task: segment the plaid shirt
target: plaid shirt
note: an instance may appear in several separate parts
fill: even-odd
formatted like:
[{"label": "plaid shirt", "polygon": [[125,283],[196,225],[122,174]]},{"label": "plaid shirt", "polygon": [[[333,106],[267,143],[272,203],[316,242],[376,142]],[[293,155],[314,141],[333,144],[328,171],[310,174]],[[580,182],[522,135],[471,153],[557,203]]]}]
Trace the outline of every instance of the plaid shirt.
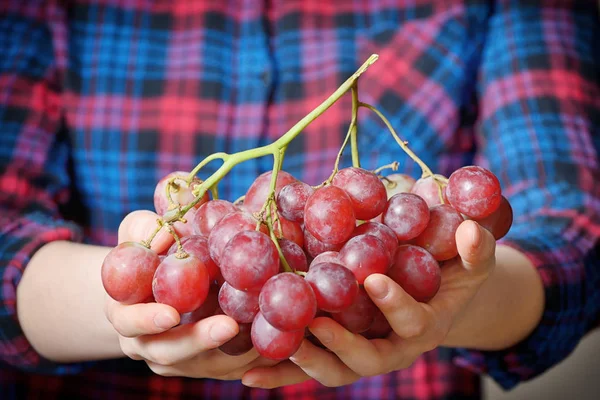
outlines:
[{"label": "plaid shirt", "polygon": [[[539,374],[564,359],[600,317],[600,275],[597,247],[600,230],[600,178],[599,170],[600,128],[600,26],[596,1],[546,1],[541,7],[518,1],[322,1],[308,0],[278,1],[104,0],[71,2],[6,0],[0,2],[0,127],[0,398],[180,399],[187,398],[386,399],[479,398],[479,373],[488,373],[507,389]],[[496,173],[515,211],[515,223],[505,242],[522,250],[539,270],[548,297],[541,323],[527,339],[510,349],[495,352],[437,349],[422,356],[411,368],[339,388],[325,388],[314,381],[270,391],[245,388],[239,383],[154,376],[142,361],[118,360],[62,366],[41,358],[26,340],[16,318],[16,287],[34,251],[52,240],[71,240],[113,247],[120,220],[134,209],[151,209],[155,182],[170,171],[189,170],[205,156],[216,151],[234,152],[266,144],[279,136],[335,90],[371,53],[379,53],[380,59],[360,80],[360,97],[380,108],[428,165],[443,175],[471,162],[486,166]],[[350,118],[350,96],[346,96],[289,145],[284,168],[312,185],[328,176]],[[372,168],[397,160],[402,171],[417,176],[415,165],[403,155],[374,116],[362,110],[359,127],[363,167]],[[267,157],[235,168],[221,184],[222,197],[236,199],[271,162]]]}]

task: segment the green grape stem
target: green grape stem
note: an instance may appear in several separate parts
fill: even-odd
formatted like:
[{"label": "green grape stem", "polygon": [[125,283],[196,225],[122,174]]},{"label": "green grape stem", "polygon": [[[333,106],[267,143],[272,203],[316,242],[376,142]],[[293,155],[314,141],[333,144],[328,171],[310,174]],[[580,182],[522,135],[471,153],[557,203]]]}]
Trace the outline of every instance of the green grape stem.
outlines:
[{"label": "green grape stem", "polygon": [[[279,161],[281,154],[290,142],[295,138],[313,121],[321,115],[341,98],[347,91],[352,89],[359,77],[378,59],[378,55],[373,54],[363,63],[359,69],[340,86],[337,90],[318,106],[298,122],[277,140],[268,145],[231,154],[221,152],[213,154],[207,157],[196,166],[189,174],[187,181],[191,182],[201,169],[210,162],[217,159],[221,159],[223,163],[212,175],[202,182],[198,189],[198,193],[192,202],[182,207],[178,207],[172,210],[167,211],[163,217],[164,222],[171,223],[177,221],[199,202],[208,189],[213,186],[226,176],[231,170],[235,166],[243,162],[268,155],[271,155]],[[277,164],[274,169],[280,167]]]}]

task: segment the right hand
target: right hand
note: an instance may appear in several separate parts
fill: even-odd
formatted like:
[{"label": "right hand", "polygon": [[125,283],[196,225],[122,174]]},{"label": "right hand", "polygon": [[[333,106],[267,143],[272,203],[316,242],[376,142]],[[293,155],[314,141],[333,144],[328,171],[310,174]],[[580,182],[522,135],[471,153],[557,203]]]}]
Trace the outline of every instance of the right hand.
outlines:
[{"label": "right hand", "polygon": [[[256,367],[276,365],[277,362],[260,357],[255,348],[240,356],[229,356],[217,348],[238,334],[239,327],[233,319],[224,315],[216,315],[191,324],[179,326],[180,317],[175,309],[165,304],[149,303],[130,305],[122,305],[106,295],[105,314],[119,335],[120,347],[124,354],[132,359],[145,361],[154,373],[164,376],[180,376],[196,378],[208,378],[226,380],[239,380],[246,371]],[[157,214],[147,211],[137,211],[128,215],[123,221],[119,229],[119,242],[144,240],[155,227]],[[173,241],[168,233],[161,231],[152,244],[152,248],[159,252],[165,250]]]}]

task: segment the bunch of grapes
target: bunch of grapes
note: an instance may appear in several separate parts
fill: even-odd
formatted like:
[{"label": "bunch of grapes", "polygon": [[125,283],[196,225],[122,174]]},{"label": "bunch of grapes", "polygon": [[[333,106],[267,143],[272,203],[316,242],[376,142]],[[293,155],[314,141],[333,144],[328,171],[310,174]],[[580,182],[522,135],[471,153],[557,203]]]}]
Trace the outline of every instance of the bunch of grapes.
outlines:
[{"label": "bunch of grapes", "polygon": [[[284,361],[296,352],[304,338],[321,345],[306,327],[317,317],[330,317],[350,331],[370,338],[384,338],[392,331],[389,323],[367,294],[362,284],[370,274],[386,274],[419,302],[429,302],[439,290],[443,263],[458,256],[455,238],[457,227],[466,219],[475,220],[499,239],[507,233],[512,223],[512,210],[495,175],[482,167],[468,166],[457,170],[448,178],[433,173],[398,136],[389,122],[376,108],[358,100],[358,78],[378,57],[373,54],[337,91],[272,144],[234,154],[216,153],[206,157],[191,173],[175,172],[159,180],[154,195],[155,210],[160,217],[155,231],[147,241],[121,243],[108,254],[102,266],[102,282],[107,293],[115,300],[124,304],[155,302],[170,305],[181,314],[180,324],[194,323],[213,315],[226,314],[239,323],[239,334],[219,348],[229,355],[241,355],[254,347],[263,357]],[[351,123],[330,177],[319,186],[310,186],[281,169],[287,145],[310,123],[350,90],[353,94]],[[382,168],[372,171],[360,168],[356,136],[359,107],[370,109],[378,115],[400,147],[421,167],[423,174],[417,181],[404,174],[379,175]],[[273,155],[273,171],[258,176],[240,202],[217,199],[217,184],[236,165],[247,159]],[[152,240],[161,229],[167,229],[176,241],[165,253],[159,254],[150,249]],[[224,163],[205,182],[196,177],[203,165],[220,158]],[[340,157],[347,143],[351,143],[353,166],[339,170]]]},{"label": "bunch of grapes", "polygon": [[[260,175],[248,190],[242,202],[235,203],[203,195],[185,215],[185,219],[171,224],[176,242],[164,254],[157,254],[144,243],[121,243],[109,253],[102,267],[102,277],[105,289],[114,300],[127,304],[153,301],[173,306],[181,315],[181,324],[193,323],[213,315],[226,314],[238,322],[240,329],[238,335],[219,348],[229,355],[240,355],[254,347],[264,357],[282,361],[295,353],[304,338],[317,342],[306,327],[318,316],[330,317],[352,332],[371,338],[382,338],[391,332],[390,325],[369,297],[362,285],[370,274],[386,274],[419,302],[428,302],[439,290],[441,279],[441,262],[453,259],[458,255],[455,239],[456,228],[467,218],[477,221],[499,239],[507,233],[512,223],[512,210],[506,198],[502,196],[499,181],[489,170],[476,166],[467,166],[456,171],[448,178],[435,174],[416,180],[404,174],[392,174],[385,177],[361,168],[350,167],[339,170],[325,183],[315,188],[280,170],[275,180],[275,189],[270,196],[271,172]],[[167,176],[157,184],[154,201],[159,216],[171,208],[188,204],[197,197],[192,192],[202,182],[195,178],[189,184],[180,177],[185,173],[177,172]],[[168,200],[166,185],[172,185]]]}]

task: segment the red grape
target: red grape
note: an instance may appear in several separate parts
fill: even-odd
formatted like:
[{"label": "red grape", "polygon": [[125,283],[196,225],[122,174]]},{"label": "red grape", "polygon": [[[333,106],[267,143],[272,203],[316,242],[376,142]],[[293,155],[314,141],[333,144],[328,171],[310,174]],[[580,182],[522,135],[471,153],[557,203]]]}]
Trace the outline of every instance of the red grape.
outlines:
[{"label": "red grape", "polygon": [[485,218],[476,220],[480,225],[490,231],[494,236],[497,241],[502,238],[509,232],[513,219],[513,210],[508,200],[502,195],[500,206],[494,212]]},{"label": "red grape", "polygon": [[195,234],[208,237],[213,227],[226,215],[236,211],[238,209],[230,202],[220,199],[209,201],[201,206],[194,215],[193,220],[190,220],[192,226]]},{"label": "red grape", "polygon": [[386,208],[383,214],[383,223],[393,230],[398,240],[409,240],[415,238],[423,232],[429,223],[429,209],[425,201],[417,195],[410,193],[400,193],[395,195],[390,199]]},{"label": "red grape", "polygon": [[[246,193],[244,200],[244,206],[252,213],[259,212],[262,208],[267,199],[269,193],[270,183],[272,175],[272,171],[268,171],[257,177]],[[295,177],[284,171],[279,171],[277,175],[275,195],[276,197],[284,186],[296,181]]]},{"label": "red grape", "polygon": [[[429,207],[432,207],[439,204],[442,204],[439,194],[439,186],[434,179],[430,176],[418,179],[413,186],[410,192],[423,198]],[[446,179],[443,175],[435,174],[435,176],[444,180]],[[445,194],[446,188],[445,185],[442,191],[443,196]]]},{"label": "red grape", "polygon": [[134,304],[139,303],[152,296],[152,280],[155,272],[160,262],[158,255],[153,251],[138,243],[134,242],[124,242],[115,247],[108,253],[103,262],[101,269],[101,276],[104,288],[109,295],[115,300],[124,304]]},{"label": "red grape", "polygon": [[301,247],[304,245],[304,236],[302,228],[299,223],[290,221],[280,216],[279,219],[279,223],[274,223],[273,228],[274,232],[277,237],[282,237],[290,240],[296,243]]},{"label": "red grape", "polygon": [[395,233],[392,229],[382,223],[376,222],[370,221],[372,222],[366,222],[355,228],[355,229],[351,237],[355,237],[364,234],[369,234],[374,236],[378,238],[383,242],[386,247],[391,259],[398,245],[398,241]]},{"label": "red grape", "polygon": [[248,323],[246,324],[238,324],[239,330],[238,334],[234,337],[225,343],[220,346],[219,345],[219,349],[226,354],[233,356],[238,356],[246,353],[251,350],[253,346],[251,336],[252,323]]},{"label": "red grape", "polygon": [[499,207],[501,200],[501,189],[500,184],[497,178],[493,173],[486,169],[478,166],[468,166],[459,169],[452,173],[449,179],[447,189],[447,195],[449,203],[458,211],[473,219],[479,219],[487,217]]},{"label": "red grape", "polygon": [[412,245],[403,245],[398,247],[391,267],[386,274],[397,283],[411,296],[417,301],[425,303],[432,299],[438,291],[441,283],[441,271],[438,263],[432,255],[424,249],[420,247]]},{"label": "red grape", "polygon": [[324,311],[331,312],[339,312],[347,308],[353,304],[358,292],[358,283],[352,271],[341,265],[329,262],[313,264],[310,269],[305,278],[312,288],[316,298],[318,308]]},{"label": "red grape", "polygon": [[[219,268],[210,256],[208,244],[208,239],[202,236],[196,235],[185,237],[181,240],[182,247],[185,252],[198,258],[205,266],[209,275],[210,281],[213,281],[219,275]],[[170,255],[176,253],[178,248],[176,241],[169,249],[167,254]]]},{"label": "red grape", "polygon": [[337,322],[351,332],[356,333],[361,333],[367,331],[372,325],[378,308],[377,307],[370,298],[363,287],[360,287],[355,300],[351,306],[340,312],[331,314],[331,317]]},{"label": "red grape", "polygon": [[351,235],[356,223],[351,199],[345,191],[335,186],[326,186],[317,190],[311,195],[307,201],[305,209],[305,230],[308,230],[315,238],[324,243],[331,244],[339,244],[345,242]]},{"label": "red grape", "polygon": [[224,313],[239,323],[251,323],[259,309],[258,298],[259,300],[259,291],[249,291],[237,290],[226,282],[221,287],[218,297],[219,306]]},{"label": "red grape", "polygon": [[393,330],[390,325],[384,314],[378,308],[377,310],[373,322],[370,328],[361,335],[369,339],[375,339],[386,338]]},{"label": "red grape", "polygon": [[301,271],[305,272],[308,271],[308,262],[305,254],[302,248],[292,241],[287,239],[281,238],[283,239],[279,239],[279,244],[284,257],[288,263],[289,266],[295,271]]},{"label": "red grape", "polygon": [[359,284],[363,284],[364,280],[370,275],[376,273],[385,273],[388,269],[391,262],[391,258],[386,247],[382,241],[373,235],[359,235],[349,240],[340,251],[340,256],[341,264],[353,272]]},{"label": "red grape", "polygon": [[194,323],[211,316],[216,315],[217,310],[219,307],[218,299],[219,287],[215,284],[211,284],[209,290],[207,297],[200,307],[195,310],[191,312],[181,314],[180,325]]},{"label": "red grape", "polygon": [[304,209],[307,200],[314,191],[314,189],[309,185],[300,181],[296,181],[284,186],[279,193],[277,197],[277,206],[282,216],[291,221],[298,222],[302,222],[304,218]]},{"label": "red grape", "polygon": [[279,256],[276,246],[266,234],[256,231],[244,231],[238,233],[228,242],[223,251],[220,267],[221,272],[227,283],[239,290],[258,290],[269,278],[278,273],[280,265]]},{"label": "red grape", "polygon": [[186,212],[186,214],[182,217],[187,221],[185,222],[177,221],[173,224],[173,228],[177,234],[181,238],[194,235],[194,228],[192,222],[197,212],[197,208],[192,208]]},{"label": "red grape", "polygon": [[341,170],[336,174],[331,184],[344,190],[350,198],[356,219],[363,220],[368,220],[375,217],[381,213],[385,207],[387,199],[387,193],[385,187],[376,174],[360,168],[350,167]]},{"label": "red grape", "polygon": [[306,229],[304,231],[304,246],[307,252],[311,257],[315,257],[322,253],[329,251],[338,251],[342,248],[344,243],[336,244],[328,244],[321,241],[316,238]]},{"label": "red grape", "polygon": [[[166,193],[166,185],[169,180],[177,176],[184,178],[182,179],[176,179],[174,182],[175,186],[171,186],[170,192],[172,199],[176,205],[184,206],[192,202],[195,198],[191,191],[202,183],[202,181],[196,177],[192,181],[190,186],[184,181],[190,173],[181,171],[177,171],[171,173],[160,179],[155,189],[154,196],[154,204],[157,214],[162,216],[168,209],[169,204]],[[207,191],[195,206],[197,208],[210,199]]]},{"label": "red grape", "polygon": [[304,329],[293,331],[283,331],[274,327],[265,319],[263,315],[259,312],[256,316],[252,324],[251,335],[253,345],[261,356],[274,360],[283,360],[287,359],[295,353],[299,348],[304,338]]},{"label": "red grape", "polygon": [[313,319],[316,313],[317,307],[315,295],[309,283],[302,277],[294,273],[286,272],[273,276],[265,283],[260,292],[259,301],[260,311],[264,317],[271,325],[280,330],[287,331],[293,331],[305,328]]},{"label": "red grape", "polygon": [[343,265],[341,259],[340,261],[339,252],[335,251],[327,251],[317,255],[312,261],[309,268],[319,263],[331,262],[332,263]]},{"label": "red grape", "polygon": [[396,173],[388,175],[382,181],[386,189],[388,199],[394,195],[398,193],[409,193],[416,182],[415,179],[408,175],[399,173]]},{"label": "red grape", "polygon": [[[242,211],[237,211],[227,215],[220,220],[212,229],[208,239],[209,248],[211,257],[217,264],[221,264],[220,257],[222,252],[227,243],[238,233],[244,231],[251,231],[255,230],[258,221],[252,216]],[[262,224],[260,230],[265,233],[268,233],[268,228]]]},{"label": "red grape", "polygon": [[190,312],[196,310],[204,302],[207,297],[210,285],[208,273],[205,267],[199,259],[191,255],[184,258],[180,258],[175,254],[171,254],[164,259],[156,270],[152,284],[153,294],[157,303],[168,304],[177,310],[180,314]]},{"label": "red grape", "polygon": [[424,231],[414,241],[415,245],[422,247],[432,254],[435,259],[439,261],[448,260],[455,257],[458,253],[455,236],[456,231],[458,227],[463,221],[463,217],[453,208],[447,204],[442,204],[430,208],[430,220],[428,225]]}]

